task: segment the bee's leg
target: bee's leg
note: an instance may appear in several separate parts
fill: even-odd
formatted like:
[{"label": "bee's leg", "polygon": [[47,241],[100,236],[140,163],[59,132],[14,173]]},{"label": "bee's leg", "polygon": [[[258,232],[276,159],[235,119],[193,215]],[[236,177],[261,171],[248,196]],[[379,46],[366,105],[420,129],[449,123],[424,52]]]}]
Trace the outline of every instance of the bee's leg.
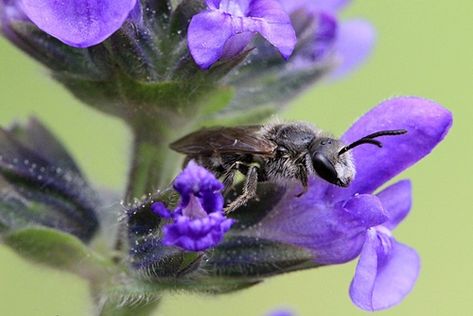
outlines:
[{"label": "bee's leg", "polygon": [[312,162],[311,158],[309,154],[306,154],[304,158],[304,164],[299,167],[300,169],[298,178],[301,183],[303,187],[303,191],[295,196],[299,197],[305,194],[308,190],[308,180],[309,176],[313,176],[316,174],[314,168],[313,170]]},{"label": "bee's leg", "polygon": [[250,200],[256,196],[257,185],[258,181],[258,168],[255,166],[250,166],[247,173],[245,182],[243,188],[243,193],[237,198],[228,205],[225,209],[225,213],[229,213],[237,209],[245,204]]},{"label": "bee's leg", "polygon": [[234,181],[235,176],[237,172],[238,172],[240,168],[242,163],[239,161],[235,161],[230,167],[226,168],[226,171],[218,178],[221,178],[224,186],[223,195],[226,196],[232,188]]},{"label": "bee's leg", "polygon": [[222,182],[224,186],[223,195],[226,196],[231,189],[234,182],[234,180],[235,174],[237,170],[235,169],[231,169],[227,171],[226,171],[222,177]]},{"label": "bee's leg", "polygon": [[296,193],[296,197],[300,197],[306,193],[307,193],[308,189],[308,180],[307,176],[301,175],[300,179],[299,179],[302,185],[303,189],[303,191],[297,194]]}]

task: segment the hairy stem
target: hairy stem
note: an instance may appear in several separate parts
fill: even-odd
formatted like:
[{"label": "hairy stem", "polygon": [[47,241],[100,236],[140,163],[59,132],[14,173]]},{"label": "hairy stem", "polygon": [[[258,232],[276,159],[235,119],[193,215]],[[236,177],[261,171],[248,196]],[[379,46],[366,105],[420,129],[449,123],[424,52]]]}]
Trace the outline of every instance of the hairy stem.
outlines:
[{"label": "hairy stem", "polygon": [[[171,119],[166,122],[157,119],[154,121],[141,124],[138,128],[134,127],[134,133],[135,137],[133,145],[132,159],[125,199],[126,203],[132,203],[137,199],[141,199],[160,190],[166,189],[172,181],[181,161],[180,156],[169,148],[169,144],[179,135],[170,125]],[[123,253],[122,249],[126,249],[127,235],[127,226],[125,221],[121,221],[117,234],[115,248],[119,254]],[[119,262],[121,258],[116,258]]]},{"label": "hairy stem", "polygon": [[149,194],[165,188],[170,184],[174,176],[180,161],[179,155],[169,149],[169,138],[165,137],[161,139],[151,140],[143,140],[138,137],[135,141],[134,145],[132,165],[130,171],[129,179],[126,196],[126,199],[131,202],[136,198],[141,198]]},{"label": "hairy stem", "polygon": [[155,310],[156,310],[159,303],[158,301],[154,301],[145,303],[144,302],[132,304],[131,305],[125,304],[119,304],[114,301],[107,301],[98,308],[96,315],[99,316],[145,316],[152,315]]}]

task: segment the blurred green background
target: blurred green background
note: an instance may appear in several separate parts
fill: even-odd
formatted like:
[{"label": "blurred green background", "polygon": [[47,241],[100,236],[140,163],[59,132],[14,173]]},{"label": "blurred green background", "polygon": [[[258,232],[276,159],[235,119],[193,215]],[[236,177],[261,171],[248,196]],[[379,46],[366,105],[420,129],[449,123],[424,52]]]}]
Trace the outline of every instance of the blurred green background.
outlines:
[{"label": "blurred green background", "polygon": [[[420,95],[437,101],[454,112],[454,126],[447,138],[430,156],[401,176],[412,178],[414,185],[414,207],[409,217],[395,232],[396,238],[416,248],[422,257],[422,271],[416,287],[401,305],[382,313],[388,315],[467,315],[473,311],[473,275],[471,265],[473,258],[473,211],[471,207],[471,164],[473,127],[473,20],[473,1],[425,0],[358,0],[346,12],[345,17],[360,16],[371,21],[377,27],[379,39],[373,56],[362,69],[341,81],[313,89],[298,98],[282,116],[288,119],[308,120],[339,135],[359,116],[383,99],[397,95]],[[0,38],[0,124],[4,126],[33,114],[39,116],[66,144],[95,186],[123,189],[127,170],[130,135],[121,122],[101,114],[82,105],[48,77],[45,70]],[[365,313],[352,306],[348,296],[348,287],[355,267],[353,263],[297,273],[271,279],[261,285],[237,294],[215,297],[206,297],[177,295],[165,298],[158,315],[240,315],[259,316],[276,307],[290,307],[300,315],[360,315]],[[68,316],[89,314],[90,306],[86,284],[76,277],[32,265],[20,259],[8,249],[0,246],[0,315],[53,315]]]}]

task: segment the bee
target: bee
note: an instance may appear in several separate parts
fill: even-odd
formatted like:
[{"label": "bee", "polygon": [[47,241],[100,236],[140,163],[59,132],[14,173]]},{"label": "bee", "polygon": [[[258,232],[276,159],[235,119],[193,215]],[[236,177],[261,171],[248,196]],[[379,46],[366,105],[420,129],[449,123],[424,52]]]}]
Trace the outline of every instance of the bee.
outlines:
[{"label": "bee", "polygon": [[384,136],[402,135],[408,132],[404,129],[379,131],[368,135],[348,145],[309,124],[301,122],[287,123],[230,127],[220,127],[204,128],[188,135],[174,142],[170,146],[173,150],[186,155],[185,165],[191,159],[213,172],[217,178],[221,178],[226,191],[232,186],[236,173],[240,171],[245,177],[242,193],[225,208],[226,213],[233,211],[256,197],[257,182],[268,181],[283,184],[293,181],[300,182],[304,190],[299,196],[307,191],[309,177],[316,176],[332,184],[342,187],[348,187],[355,176],[356,170],[350,150],[365,143],[382,147],[382,143],[374,138]]}]

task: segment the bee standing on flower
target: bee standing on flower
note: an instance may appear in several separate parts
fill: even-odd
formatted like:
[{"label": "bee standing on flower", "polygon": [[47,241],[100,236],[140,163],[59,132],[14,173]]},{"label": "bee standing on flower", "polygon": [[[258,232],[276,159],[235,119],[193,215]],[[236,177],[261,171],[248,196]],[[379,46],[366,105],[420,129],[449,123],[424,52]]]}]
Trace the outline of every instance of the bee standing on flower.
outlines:
[{"label": "bee standing on flower", "polygon": [[291,179],[301,182],[305,193],[308,185],[309,176],[317,176],[337,186],[347,187],[355,176],[356,171],[350,150],[362,144],[371,144],[382,148],[382,143],[374,138],[382,136],[393,136],[407,133],[405,129],[379,131],[363,137],[348,145],[337,139],[329,137],[321,130],[301,121],[294,123],[232,127],[223,127],[205,128],[183,137],[170,145],[173,150],[187,155],[186,162],[192,159],[213,172],[218,177],[222,177],[226,190],[233,184],[235,175],[238,171],[246,176],[242,194],[227,206],[226,213],[230,212],[238,208],[256,196],[257,182],[262,181],[268,181],[284,183]]}]

